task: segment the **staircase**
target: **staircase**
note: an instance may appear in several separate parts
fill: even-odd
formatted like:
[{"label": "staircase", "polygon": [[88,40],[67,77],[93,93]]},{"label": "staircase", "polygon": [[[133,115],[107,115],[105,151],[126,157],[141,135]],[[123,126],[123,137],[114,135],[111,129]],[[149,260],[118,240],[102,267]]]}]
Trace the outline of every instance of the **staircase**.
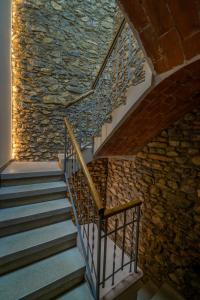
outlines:
[{"label": "staircase", "polygon": [[[147,60],[145,60],[145,56],[130,26],[123,17],[121,23],[107,53],[93,82],[89,91],[77,98],[75,102],[69,103],[66,108],[66,117],[74,129],[74,133],[79,144],[88,144],[92,145],[92,152],[96,157],[100,157],[99,153],[112,136],[118,127],[123,123],[130,113],[135,110],[145,94],[151,88],[153,81],[153,76],[152,71]],[[64,156],[62,153],[58,158],[62,161]],[[92,160],[92,155],[86,155]]]},{"label": "staircase", "polygon": [[70,218],[70,204],[66,197],[66,186],[62,179],[62,171],[55,162],[41,163],[35,163],[13,162],[5,169],[1,175],[0,204],[0,300],[30,299],[92,299],[88,286],[84,281],[85,265],[81,255],[76,245],[77,234],[77,230]]},{"label": "staircase", "polygon": [[[84,278],[85,272],[85,263],[77,246],[77,229],[72,222],[70,218],[71,205],[66,197],[66,185],[62,178],[62,172],[59,166],[54,162],[43,163],[21,162],[12,162],[1,175],[0,206],[0,300],[32,299],[87,300],[94,299]],[[171,287],[165,283],[160,287],[156,286],[153,282],[142,283],[130,274],[130,277],[124,278],[108,292],[104,289],[104,295],[102,294],[104,300],[124,300],[185,300]],[[112,251],[108,257],[107,272],[112,261]],[[108,249],[113,249],[113,242],[108,238],[107,243]],[[121,257],[122,250],[117,247],[116,252],[117,257]],[[116,264],[121,263],[121,260],[116,259]],[[142,276],[138,273],[138,279]]]}]

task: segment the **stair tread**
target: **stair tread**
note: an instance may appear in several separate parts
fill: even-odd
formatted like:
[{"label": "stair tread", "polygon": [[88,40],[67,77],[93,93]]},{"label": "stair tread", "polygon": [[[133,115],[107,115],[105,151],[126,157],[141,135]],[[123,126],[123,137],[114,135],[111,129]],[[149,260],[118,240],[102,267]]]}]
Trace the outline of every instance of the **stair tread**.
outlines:
[{"label": "stair tread", "polygon": [[138,292],[137,296],[137,300],[150,300],[153,295],[158,291],[158,287],[151,281],[149,281],[141,287]]},{"label": "stair tread", "polygon": [[76,235],[77,231],[76,227],[74,225],[70,219],[65,221],[35,229],[29,230],[25,232],[15,234],[6,237],[0,238],[0,259],[4,259],[7,256],[32,248],[63,237],[72,235]]},{"label": "stair tread", "polygon": [[0,292],[2,299],[13,300],[20,299],[52,284],[61,279],[71,275],[75,272],[79,272],[80,271],[82,275],[84,271],[84,262],[79,251],[77,247],[75,247],[50,257],[18,270],[5,275],[1,277],[0,282]]},{"label": "stair tread", "polygon": [[55,181],[57,182],[43,183],[31,184],[14,186],[8,187],[2,187],[0,190],[0,200],[10,199],[15,198],[38,195],[45,194],[49,194],[53,192],[54,189],[57,192],[66,191],[66,186],[65,182],[61,181]]},{"label": "stair tread", "polygon": [[57,161],[43,162],[22,162],[14,161],[9,164],[9,165],[1,174],[2,179],[15,179],[26,178],[44,176],[52,176],[61,175],[63,172],[59,166],[58,162]]},{"label": "stair tread", "polygon": [[184,300],[184,298],[174,289],[166,283],[164,283],[158,291],[151,299],[152,300]]},{"label": "stair tread", "polygon": [[32,204],[28,204],[28,205],[14,207],[8,208],[4,208],[0,210],[0,223],[2,222],[13,221],[22,218],[30,217],[44,213],[52,212],[53,211],[63,209],[70,209],[70,205],[69,201],[65,198],[61,199],[48,201]]},{"label": "stair tread", "polygon": [[83,283],[69,291],[56,299],[59,300],[90,300],[94,300],[94,299],[91,294],[90,290],[87,284],[88,283]]}]

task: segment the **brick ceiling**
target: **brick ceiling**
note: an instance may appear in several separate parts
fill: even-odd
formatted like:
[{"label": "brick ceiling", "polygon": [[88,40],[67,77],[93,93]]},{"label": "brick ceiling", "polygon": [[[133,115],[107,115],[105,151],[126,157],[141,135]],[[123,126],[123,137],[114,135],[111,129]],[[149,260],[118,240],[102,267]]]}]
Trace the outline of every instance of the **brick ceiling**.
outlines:
[{"label": "brick ceiling", "polygon": [[[112,135],[98,151],[96,156],[109,156],[132,155],[139,151],[145,144],[163,129],[166,128],[196,106],[200,104],[200,61],[197,56],[200,54],[200,1],[196,0],[119,0],[120,4],[134,29],[137,33],[143,47],[154,69],[154,80],[162,73],[171,70],[172,74],[158,84],[154,85],[145,97],[140,102],[136,109],[129,113],[122,124],[116,129]],[[187,63],[193,59],[196,62]],[[179,66],[178,72],[174,68]]]},{"label": "brick ceiling", "polygon": [[187,112],[193,109],[195,106],[200,105],[200,60],[197,61],[176,72],[153,88],[151,90],[132,113],[128,116],[121,126],[117,129],[111,137],[97,153],[97,156],[118,156],[125,155],[129,156],[138,152],[150,139],[158,134],[162,129],[166,128],[175,121],[177,120]]},{"label": "brick ceiling", "polygon": [[130,22],[138,33],[147,55],[153,64],[154,68],[157,73],[162,73],[169,70],[174,67],[181,64],[186,60],[188,60],[200,53],[200,0],[119,0],[120,6],[124,11]]}]

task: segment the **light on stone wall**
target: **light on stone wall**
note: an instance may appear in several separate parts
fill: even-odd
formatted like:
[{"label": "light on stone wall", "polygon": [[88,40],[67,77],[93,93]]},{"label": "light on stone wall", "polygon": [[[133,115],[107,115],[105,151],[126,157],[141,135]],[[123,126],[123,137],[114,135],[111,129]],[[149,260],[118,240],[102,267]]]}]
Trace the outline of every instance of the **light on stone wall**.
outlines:
[{"label": "light on stone wall", "polygon": [[15,0],[12,1],[11,14],[11,60],[12,76],[11,80],[12,80],[11,90],[12,104],[12,159],[15,159],[15,155],[16,155],[15,151],[16,147],[15,142],[16,138],[14,132],[15,132],[14,117],[14,113],[13,113],[15,109],[15,101],[13,89],[13,67],[14,69],[13,62],[13,21],[15,14]]},{"label": "light on stone wall", "polygon": [[12,3],[12,7],[11,26],[11,57],[12,77],[12,92],[11,90],[12,96],[12,159],[16,159],[16,153],[17,145],[19,144],[18,140],[17,131],[17,123],[16,119],[17,103],[16,105],[17,91],[16,83],[17,77],[17,73],[15,60],[16,54],[18,51],[18,44],[15,40],[14,32],[13,29],[15,25],[15,30],[16,30],[17,21],[16,23],[17,10],[17,5],[21,4],[25,1],[23,0],[13,0]]},{"label": "light on stone wall", "polygon": [[[13,122],[12,134],[13,140],[13,157],[17,160],[57,159],[57,153],[63,151],[63,125],[60,121],[66,113],[66,106],[75,100],[83,93],[89,89],[97,70],[107,51],[113,37],[115,8],[114,0],[104,1],[108,8],[99,9],[99,1],[74,1],[73,7],[69,1],[21,0],[12,0],[12,76]],[[86,119],[85,109],[81,104],[78,110],[72,112],[75,123],[81,123],[79,127],[85,131],[85,121],[80,122],[81,118]],[[60,31],[57,28],[57,20],[59,20]],[[94,102],[91,99],[91,110]],[[100,40],[97,33],[101,35]]]}]

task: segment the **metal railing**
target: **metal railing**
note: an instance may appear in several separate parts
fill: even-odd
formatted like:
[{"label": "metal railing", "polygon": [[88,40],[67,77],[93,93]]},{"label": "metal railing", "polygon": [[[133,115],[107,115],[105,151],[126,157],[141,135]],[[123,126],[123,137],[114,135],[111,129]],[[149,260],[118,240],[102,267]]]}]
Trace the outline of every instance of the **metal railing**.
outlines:
[{"label": "metal railing", "polygon": [[86,265],[86,275],[91,288],[92,293],[95,299],[98,300],[103,290],[112,286],[116,283],[117,277],[122,272],[137,272],[139,231],[140,211],[141,200],[133,200],[123,205],[113,208],[106,208],[105,198],[102,200],[100,193],[95,185],[84,160],[79,146],[69,121],[65,117],[65,145],[64,166],[65,178],[67,185],[69,197],[72,205],[74,220],[78,229],[78,234],[82,251]]},{"label": "metal railing", "polygon": [[99,135],[102,127],[105,122],[110,122],[111,118],[111,114],[113,110],[126,102],[126,91],[131,86],[139,84],[145,80],[144,55],[135,38],[132,30],[127,22],[123,19],[102,64],[96,77],[93,82],[90,90],[68,105],[66,109],[66,115],[75,129],[75,134],[80,142],[82,143],[80,144],[93,143],[93,138]]},{"label": "metal railing", "polygon": [[114,38],[103,61],[99,70],[93,82],[90,90],[79,97],[72,102],[70,102],[67,106],[66,104],[66,108],[80,101],[94,93],[95,89],[96,88],[102,74],[111,55],[116,45],[117,41],[125,26],[126,22],[125,18],[123,18]]}]

